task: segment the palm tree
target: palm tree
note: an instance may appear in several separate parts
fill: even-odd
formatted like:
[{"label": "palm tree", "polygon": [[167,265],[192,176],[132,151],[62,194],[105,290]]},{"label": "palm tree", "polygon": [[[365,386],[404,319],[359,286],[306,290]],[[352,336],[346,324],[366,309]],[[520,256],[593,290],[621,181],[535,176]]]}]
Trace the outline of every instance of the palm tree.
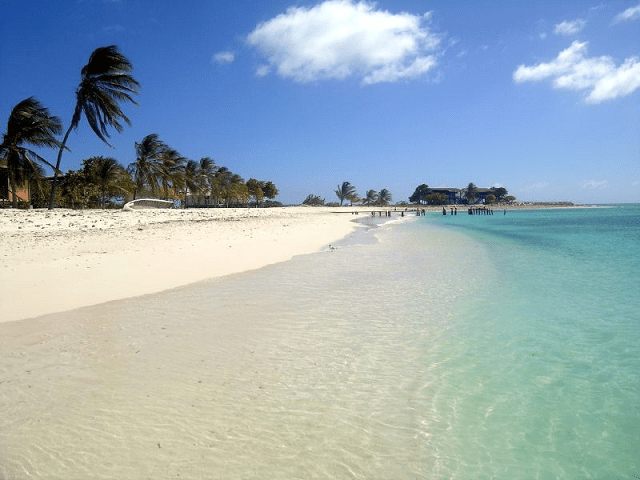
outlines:
[{"label": "palm tree", "polygon": [[370,205],[375,203],[378,199],[378,193],[374,190],[372,189],[368,191],[367,190],[365,198],[363,199],[363,203],[366,205]]},{"label": "palm tree", "polygon": [[183,183],[184,187],[184,197],[185,207],[188,206],[188,195],[198,195],[202,186],[201,180],[199,176],[199,163],[193,160],[188,160],[184,166],[183,173],[184,179]]},{"label": "palm tree", "polygon": [[123,184],[127,179],[128,173],[119,163],[116,159],[108,157],[97,156],[99,157],[92,157],[83,161],[83,171],[89,181],[93,184],[97,186],[100,192],[100,207],[105,208],[107,199],[127,191]]},{"label": "palm tree", "polygon": [[210,195],[216,180],[216,173],[218,169],[213,159],[209,157],[202,157],[197,166],[197,176],[200,183],[200,192]]},{"label": "palm tree", "polygon": [[137,104],[130,95],[137,94],[140,85],[130,74],[133,68],[129,60],[121,53],[116,45],[98,48],[92,53],[87,64],[81,69],[81,81],[76,93],[76,104],[70,125],[60,145],[55,169],[49,209],[53,209],[59,169],[63,152],[71,130],[77,129],[83,114],[92,130],[105,144],[110,145],[107,140],[109,136],[108,127],[113,127],[119,134],[123,129],[121,120],[130,125],[130,121],[121,109],[119,103],[123,101],[127,101]]},{"label": "palm tree", "polygon": [[251,178],[246,182],[247,188],[250,196],[254,197],[256,201],[256,207],[259,207],[260,202],[264,199],[264,192],[263,188],[264,182]]},{"label": "palm tree", "polygon": [[474,183],[469,183],[464,194],[464,196],[466,199],[468,204],[473,204],[475,201],[477,197],[477,188]]},{"label": "palm tree", "polygon": [[171,148],[166,148],[161,151],[159,168],[160,174],[160,181],[162,185],[162,191],[165,199],[168,199],[170,195],[170,189],[174,194],[184,187],[184,167],[186,159],[180,155],[177,151]]},{"label": "palm tree", "polygon": [[61,133],[63,128],[59,118],[50,114],[48,109],[43,106],[35,97],[29,97],[16,105],[12,110],[8,119],[7,128],[0,145],[0,163],[6,163],[12,195],[13,208],[17,208],[17,188],[30,178],[40,178],[43,173],[38,162],[54,167],[34,151],[24,145],[29,145],[40,148],[52,148],[61,147],[60,142],[54,137]]},{"label": "palm tree", "polygon": [[350,200],[352,204],[354,200],[357,199],[357,195],[355,187],[348,182],[344,182],[340,185],[338,185],[338,189],[334,191],[340,200],[341,207],[343,204],[344,200]]},{"label": "palm tree", "polygon": [[226,185],[230,182],[233,175],[231,171],[226,167],[219,167],[216,172],[214,181],[212,185],[212,195],[214,196],[216,205],[218,205],[220,197],[225,198]]},{"label": "palm tree", "polygon": [[135,185],[133,199],[135,200],[139,191],[149,189],[153,195],[158,189],[161,172],[160,160],[162,152],[168,148],[166,144],[160,140],[157,134],[149,134],[139,143],[135,143],[136,160],[129,165],[129,172]]},{"label": "palm tree", "polygon": [[225,187],[225,198],[227,207],[233,203],[247,203],[249,198],[249,191],[242,177],[237,174],[230,174],[228,182]]},{"label": "palm tree", "polygon": [[388,189],[382,189],[379,194],[378,197],[377,203],[382,206],[387,206],[392,200],[392,196]]}]

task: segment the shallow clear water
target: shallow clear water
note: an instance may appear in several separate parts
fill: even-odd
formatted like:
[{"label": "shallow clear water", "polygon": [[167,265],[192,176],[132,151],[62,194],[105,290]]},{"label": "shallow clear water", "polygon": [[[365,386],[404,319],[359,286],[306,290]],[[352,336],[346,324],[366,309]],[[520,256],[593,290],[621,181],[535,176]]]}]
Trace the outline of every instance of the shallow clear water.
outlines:
[{"label": "shallow clear water", "polygon": [[382,227],[341,244],[337,249],[296,258],[291,262],[159,294],[0,327],[0,339],[0,410],[7,413],[0,421],[0,478],[282,478],[440,479],[633,478],[640,476],[640,277],[639,273],[640,211],[635,205],[606,209],[525,211],[491,216],[433,215]]}]

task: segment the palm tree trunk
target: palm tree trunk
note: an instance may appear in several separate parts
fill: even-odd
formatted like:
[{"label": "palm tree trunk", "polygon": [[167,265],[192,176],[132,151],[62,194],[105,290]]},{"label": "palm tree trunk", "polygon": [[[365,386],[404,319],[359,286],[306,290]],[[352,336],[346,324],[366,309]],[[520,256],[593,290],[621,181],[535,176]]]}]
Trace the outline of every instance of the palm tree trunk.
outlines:
[{"label": "palm tree trunk", "polygon": [[58,153],[56,165],[54,172],[53,184],[52,184],[50,201],[49,210],[53,210],[55,201],[55,193],[57,186],[58,174],[62,156],[62,154],[71,131],[73,128],[73,122],[71,122],[70,126],[65,134]]},{"label": "palm tree trunk", "polygon": [[15,210],[18,206],[17,197],[17,186],[16,184],[14,175],[11,174],[11,170],[9,168],[9,178],[10,186],[12,193],[12,206]]}]

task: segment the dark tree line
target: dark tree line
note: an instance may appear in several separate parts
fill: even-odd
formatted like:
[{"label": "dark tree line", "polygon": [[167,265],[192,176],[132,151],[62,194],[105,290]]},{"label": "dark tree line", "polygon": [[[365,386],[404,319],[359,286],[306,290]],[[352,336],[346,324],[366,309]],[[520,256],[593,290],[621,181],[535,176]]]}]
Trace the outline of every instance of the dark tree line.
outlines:
[{"label": "dark tree line", "polygon": [[[273,182],[250,179],[246,182],[238,175],[223,167],[218,167],[210,157],[204,157],[199,161],[188,159],[160,140],[157,134],[148,135],[135,145],[135,160],[126,168],[113,158],[95,157],[83,160],[81,170],[62,173],[60,165],[71,131],[77,129],[83,117],[97,136],[109,146],[110,129],[122,132],[124,124],[130,125],[130,121],[119,105],[124,102],[136,103],[132,95],[137,95],[140,85],[131,74],[133,66],[116,45],[95,49],[81,72],[81,80],[76,92],[76,103],[71,121],[61,142],[55,137],[64,131],[60,119],[52,115],[35,97],[30,97],[17,104],[12,110],[0,146],[0,165],[7,169],[14,208],[18,206],[17,189],[29,183],[37,206],[44,206],[44,199],[48,194],[50,210],[56,205],[76,207],[98,206],[103,208],[120,200],[135,199],[142,194],[174,199],[182,198],[195,204],[211,203],[218,205],[248,204],[253,200],[257,206],[275,198],[280,193]],[[52,165],[31,148],[58,148],[56,164]],[[53,169],[53,182],[48,182],[43,174],[45,165]]]}]

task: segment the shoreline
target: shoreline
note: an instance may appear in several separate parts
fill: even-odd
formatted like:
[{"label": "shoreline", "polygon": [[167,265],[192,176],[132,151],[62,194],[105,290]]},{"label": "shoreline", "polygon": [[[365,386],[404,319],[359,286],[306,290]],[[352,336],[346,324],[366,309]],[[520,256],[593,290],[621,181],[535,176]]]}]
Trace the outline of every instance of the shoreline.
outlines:
[{"label": "shoreline", "polygon": [[[63,312],[92,305],[164,291],[209,279],[257,269],[272,264],[288,260],[297,255],[313,253],[347,237],[358,229],[370,227],[371,212],[391,211],[392,217],[375,215],[375,224],[398,220],[402,211],[415,216],[415,207],[378,207],[344,206],[340,207],[284,207],[264,209],[247,208],[175,210],[171,209],[113,210],[0,210],[0,241],[4,249],[0,255],[0,268],[3,272],[0,281],[0,323],[30,319],[44,315]],[[552,204],[499,207],[508,209],[553,208]],[[442,206],[420,206],[421,210],[437,212],[442,210]],[[574,205],[555,208],[582,208]]]}]

